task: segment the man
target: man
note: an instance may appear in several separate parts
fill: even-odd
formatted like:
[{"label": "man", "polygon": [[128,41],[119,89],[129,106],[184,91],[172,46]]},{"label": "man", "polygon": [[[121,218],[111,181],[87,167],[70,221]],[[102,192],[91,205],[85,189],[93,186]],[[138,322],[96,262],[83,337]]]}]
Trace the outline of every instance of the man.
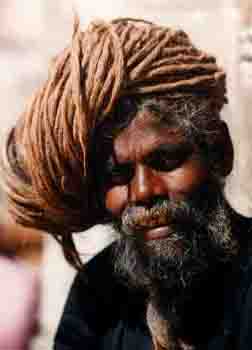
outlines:
[{"label": "man", "polygon": [[[48,230],[62,245],[66,258],[80,270],[72,286],[55,340],[55,349],[169,349],[250,349],[252,342],[250,334],[251,278],[249,233],[252,222],[234,212],[225,199],[223,192],[226,176],[232,171],[233,157],[232,142],[226,125],[220,118],[221,108],[227,100],[225,94],[225,73],[217,66],[215,58],[195,48],[185,33],[140,20],[118,19],[109,23],[93,22],[83,33],[76,22],[72,44],[55,59],[54,67],[47,82],[36,95],[23,116],[10,134],[6,148],[5,165],[7,190],[11,212],[19,223]],[[112,222],[121,238],[95,257],[83,268],[71,235],[96,224]]]}]

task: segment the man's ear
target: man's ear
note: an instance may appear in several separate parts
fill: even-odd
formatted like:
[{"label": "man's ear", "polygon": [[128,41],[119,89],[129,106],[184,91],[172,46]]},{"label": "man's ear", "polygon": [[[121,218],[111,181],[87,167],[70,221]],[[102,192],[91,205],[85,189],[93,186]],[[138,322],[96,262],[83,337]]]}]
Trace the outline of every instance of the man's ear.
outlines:
[{"label": "man's ear", "polygon": [[234,153],[233,145],[229,131],[227,124],[223,121],[221,121],[220,126],[220,128],[218,138],[216,145],[216,150],[218,153],[218,158],[219,164],[218,168],[219,172],[220,175],[225,177],[225,176],[229,175],[233,167]]}]

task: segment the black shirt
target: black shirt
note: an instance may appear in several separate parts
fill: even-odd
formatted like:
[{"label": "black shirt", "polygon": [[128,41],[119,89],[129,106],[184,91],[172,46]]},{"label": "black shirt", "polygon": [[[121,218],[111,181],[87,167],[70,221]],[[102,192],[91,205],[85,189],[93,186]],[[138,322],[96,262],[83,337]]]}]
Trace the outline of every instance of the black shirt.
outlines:
[{"label": "black shirt", "polygon": [[[145,321],[145,309],[146,301],[144,295],[135,294],[122,284],[118,280],[114,275],[111,263],[111,245],[91,260],[85,268],[85,272],[79,272],[73,282],[55,338],[54,350],[146,350],[152,350],[152,343],[150,334]],[[252,350],[252,257],[246,255],[241,258],[237,267],[238,277],[224,290],[223,301],[223,318],[217,328],[215,335],[209,339],[206,345],[196,350]]]}]

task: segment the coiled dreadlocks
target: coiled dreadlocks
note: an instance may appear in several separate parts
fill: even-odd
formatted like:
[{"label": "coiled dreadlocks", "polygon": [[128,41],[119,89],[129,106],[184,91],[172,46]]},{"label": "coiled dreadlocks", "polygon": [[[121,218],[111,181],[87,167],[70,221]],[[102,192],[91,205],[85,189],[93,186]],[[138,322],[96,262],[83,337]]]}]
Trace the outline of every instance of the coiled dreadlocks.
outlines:
[{"label": "coiled dreadlocks", "polygon": [[92,185],[92,178],[88,163],[89,146],[94,129],[107,118],[113,118],[113,111],[119,99],[123,96],[154,94],[167,94],[181,96],[195,93],[209,98],[218,112],[226,101],[225,92],[225,73],[217,66],[215,58],[199,50],[193,45],[185,32],[160,26],[141,20],[122,18],[110,22],[98,21],[92,22],[85,31],[81,31],[78,20],[76,20],[71,44],[57,56],[51,69],[48,80],[34,96],[14,129],[10,132],[3,161],[5,177],[5,186],[9,201],[9,210],[18,223],[51,232],[63,246],[65,254],[69,261],[76,266],[80,266],[80,260],[73,244],[72,233],[86,229],[97,223],[99,215],[95,213],[93,202],[95,191]]}]

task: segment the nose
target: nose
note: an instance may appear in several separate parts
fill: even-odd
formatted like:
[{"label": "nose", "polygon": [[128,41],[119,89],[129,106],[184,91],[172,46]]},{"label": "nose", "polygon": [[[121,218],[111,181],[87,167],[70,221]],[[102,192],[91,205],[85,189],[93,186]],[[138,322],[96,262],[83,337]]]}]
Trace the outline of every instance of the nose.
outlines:
[{"label": "nose", "polygon": [[168,195],[168,191],[167,187],[159,174],[147,166],[143,164],[137,164],[135,170],[134,176],[131,181],[129,191],[129,198],[132,203],[137,203],[146,204],[151,201],[154,197]]}]

